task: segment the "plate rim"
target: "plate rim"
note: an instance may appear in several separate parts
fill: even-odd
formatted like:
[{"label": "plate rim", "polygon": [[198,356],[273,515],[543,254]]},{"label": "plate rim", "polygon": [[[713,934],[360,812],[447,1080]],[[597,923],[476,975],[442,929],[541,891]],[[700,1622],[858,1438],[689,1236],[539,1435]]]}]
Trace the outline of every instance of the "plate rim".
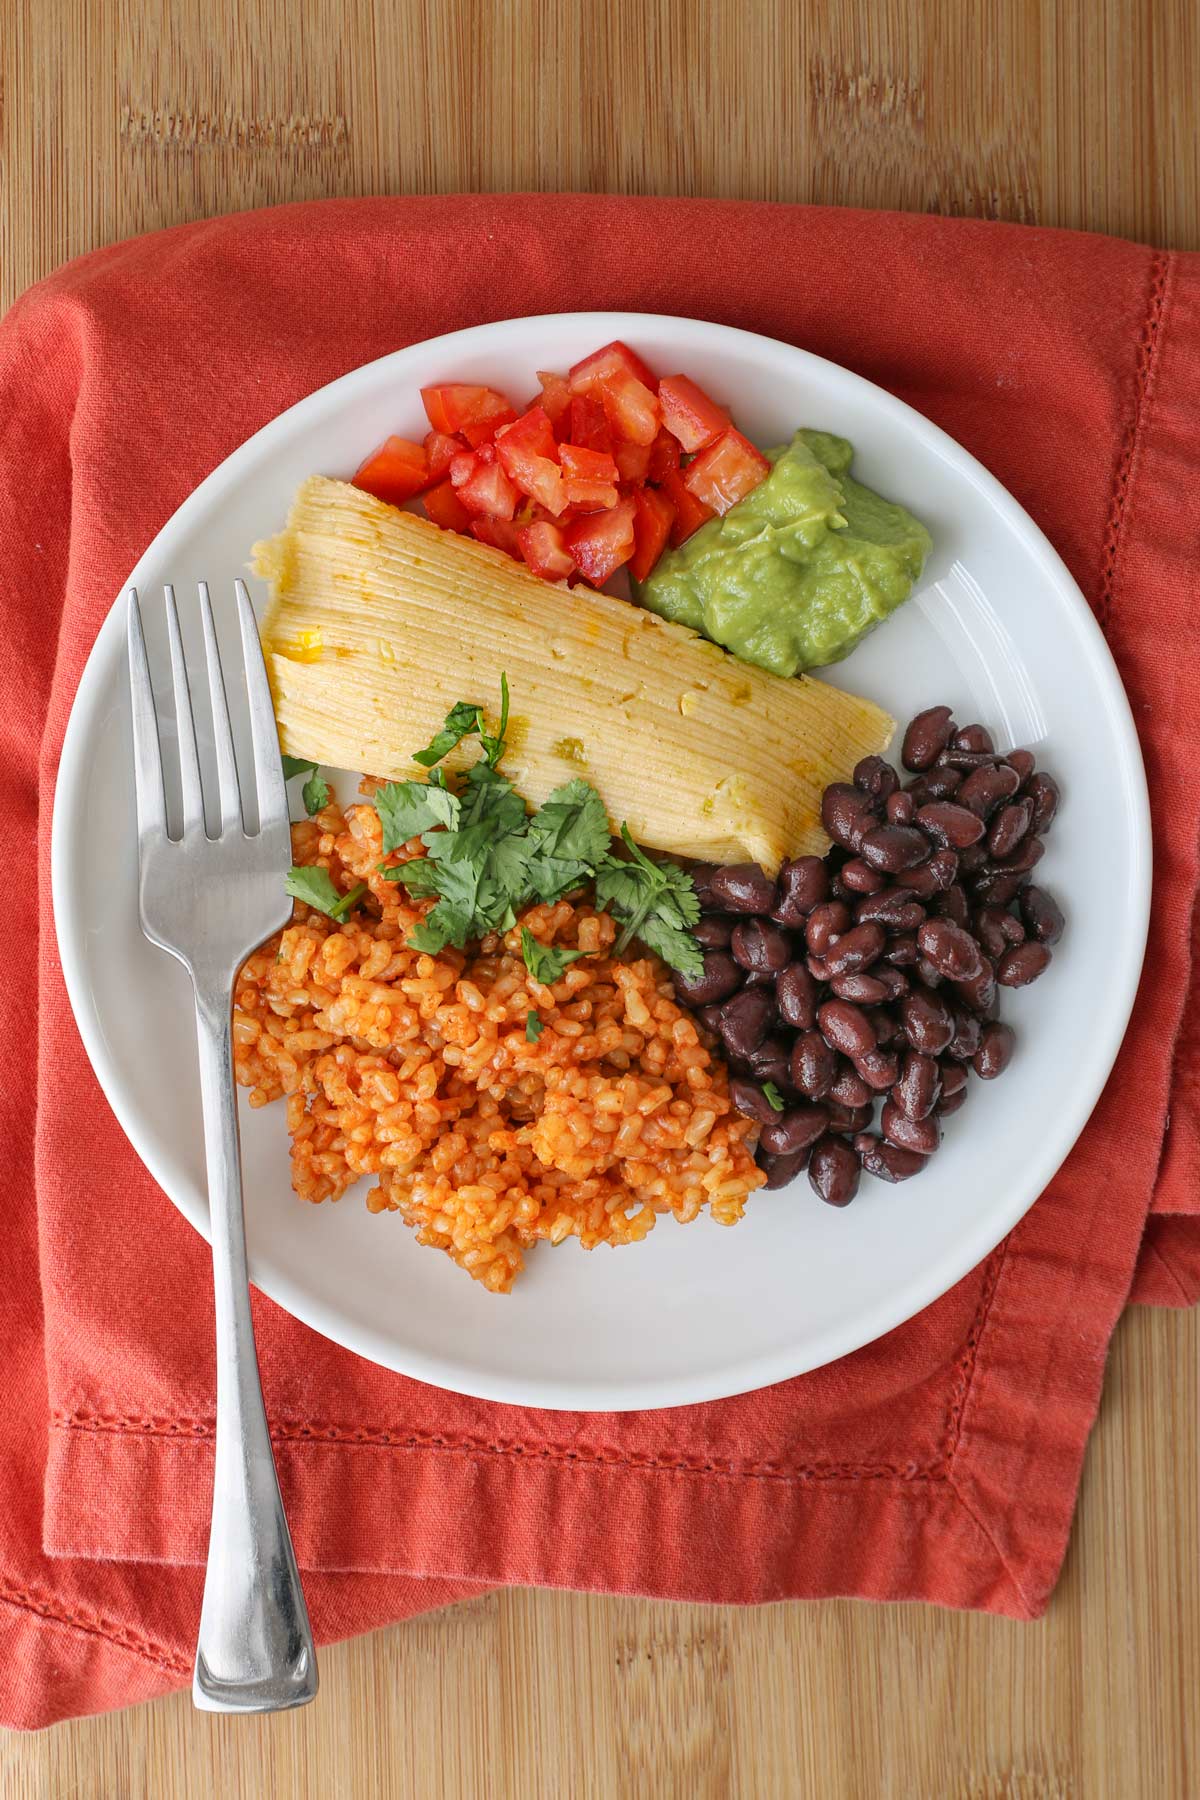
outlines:
[{"label": "plate rim", "polygon": [[130,587],[143,585],[146,566],[169,556],[172,544],[238,478],[240,470],[286,438],[297,422],[317,421],[326,407],[340,407],[413,353],[478,347],[478,340],[520,336],[537,324],[578,327],[581,339],[636,336],[639,330],[697,331],[794,359],[801,379],[806,366],[830,370],[967,479],[1025,546],[1074,618],[1117,748],[1131,828],[1134,865],[1129,872],[1132,930],[1127,955],[1089,1059],[1086,1109],[1070,1108],[1071,1127],[1050,1136],[1032,1163],[1029,1198],[992,1209],[909,1281],[854,1324],[829,1326],[792,1354],[779,1350],[725,1363],[720,1379],[710,1373],[618,1382],[512,1378],[407,1348],[398,1356],[394,1342],[338,1307],[314,1299],[259,1252],[250,1253],[250,1281],[292,1316],[344,1348],[410,1378],[482,1400],[560,1411],[634,1411],[718,1400],[800,1376],[878,1340],[937,1300],[989,1255],[1039,1198],[1080,1138],[1103,1092],[1124,1040],[1142,972],[1150,916],[1153,858],[1148,786],[1130,702],[1100,626],[1065,563],[1036,522],[991,472],[941,427],[870,379],[795,344],[719,322],[659,313],[572,310],[489,321],[414,342],[346,371],[278,413],[233,450],[193,489],[146,546],[101,623],[73,696],[55,780],[51,828],[51,901],[62,973],[77,1030],[104,1097],[136,1154],[176,1210],[208,1241],[208,1211],[175,1194],[154,1150],[143,1147],[90,993],[72,876],[75,836],[71,830],[87,748],[87,731],[104,696],[103,669],[119,653],[122,599]]}]

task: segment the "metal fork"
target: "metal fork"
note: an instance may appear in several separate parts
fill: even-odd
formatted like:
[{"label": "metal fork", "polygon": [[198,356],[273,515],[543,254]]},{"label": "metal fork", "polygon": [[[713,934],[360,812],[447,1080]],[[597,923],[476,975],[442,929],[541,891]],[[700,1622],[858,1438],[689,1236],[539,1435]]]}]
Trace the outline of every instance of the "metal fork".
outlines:
[{"label": "metal fork", "polygon": [[173,588],[164,587],[178,745],[182,833],[170,836],[157,720],[136,589],[128,595],[128,634],[140,879],[140,918],[145,937],[185,964],[195,997],[214,1272],[217,1382],[215,1465],[210,1540],[193,1683],[194,1705],[216,1712],[274,1711],[307,1703],[316,1695],[318,1680],[314,1643],[278,1484],[262,1395],[250,1307],[233,1066],[231,1013],[234,977],[246,956],[291,916],[283,878],[291,859],[287,801],[271,697],[254,616],[244,582],[236,590],[252,742],[258,831],[247,834],[224,681],[207,584],[198,587],[215,747],[217,836],[207,836],[201,770],[196,738],[189,677]]}]

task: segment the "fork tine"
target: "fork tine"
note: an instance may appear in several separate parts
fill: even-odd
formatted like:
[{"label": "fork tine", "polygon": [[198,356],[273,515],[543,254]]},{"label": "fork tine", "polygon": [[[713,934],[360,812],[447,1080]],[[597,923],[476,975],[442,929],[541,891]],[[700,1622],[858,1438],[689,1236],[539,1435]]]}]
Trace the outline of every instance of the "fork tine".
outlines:
[{"label": "fork tine", "polygon": [[136,807],[139,841],[151,837],[166,838],[167,826],[164,783],[158,733],[158,724],[145,644],[137,590],[131,587],[128,592],[127,619],[127,640],[134,749]]},{"label": "fork tine", "polygon": [[184,837],[204,831],[203,797],[190,688],[174,591],[172,584],[165,584],[164,591],[176,718],[182,805],[182,828]]},{"label": "fork tine", "polygon": [[290,834],[287,798],[273,704],[260,637],[246,585],[240,578],[235,585],[243,652],[255,770],[260,835],[274,837],[281,856],[290,861]]},{"label": "fork tine", "polygon": [[241,827],[242,821],[238,775],[223,673],[207,581],[199,581],[198,587],[209,687],[218,780],[221,834]]}]

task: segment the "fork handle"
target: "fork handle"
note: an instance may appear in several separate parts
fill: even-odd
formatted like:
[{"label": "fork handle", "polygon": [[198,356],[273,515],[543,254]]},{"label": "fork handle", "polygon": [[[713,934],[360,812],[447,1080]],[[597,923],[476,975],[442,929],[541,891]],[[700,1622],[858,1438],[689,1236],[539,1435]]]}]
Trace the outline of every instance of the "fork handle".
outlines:
[{"label": "fork handle", "polygon": [[217,1394],[214,1479],[210,1537],[193,1685],[194,1705],[213,1712],[266,1712],[303,1705],[315,1697],[318,1681],[314,1641],[279,1488],[262,1395],[250,1306],[232,1049],[231,990],[223,981],[208,992],[196,982],[196,1010],[214,1272]]}]

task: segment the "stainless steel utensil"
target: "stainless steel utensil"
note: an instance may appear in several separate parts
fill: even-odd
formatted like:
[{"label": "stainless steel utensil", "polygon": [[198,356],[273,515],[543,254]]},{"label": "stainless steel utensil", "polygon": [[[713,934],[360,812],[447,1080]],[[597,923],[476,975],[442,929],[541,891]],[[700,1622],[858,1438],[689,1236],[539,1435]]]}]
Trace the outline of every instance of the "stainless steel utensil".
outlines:
[{"label": "stainless steel utensil", "polygon": [[[245,957],[291,916],[283,878],[291,860],[287,800],[272,704],[255,620],[245,585],[238,581],[236,593],[251,734],[255,807],[244,807],[208,585],[198,586],[206,670],[188,670],[173,588],[164,588],[178,750],[181,835],[170,837],[160,737],[136,589],[128,593],[128,638],[140,876],[140,919],[146,937],[184,963],[195,995],[215,1288],[217,1406],[211,1531],[193,1684],[195,1706],[217,1712],[273,1711],[304,1704],[316,1696],[318,1677],[313,1638],[277,1480],[260,1383],[250,1309],[232,1048],[232,983]],[[220,818],[215,837],[208,835],[191,692],[206,683],[211,705],[216,771],[209,815]],[[247,834],[242,820],[256,812],[257,829]]]}]

